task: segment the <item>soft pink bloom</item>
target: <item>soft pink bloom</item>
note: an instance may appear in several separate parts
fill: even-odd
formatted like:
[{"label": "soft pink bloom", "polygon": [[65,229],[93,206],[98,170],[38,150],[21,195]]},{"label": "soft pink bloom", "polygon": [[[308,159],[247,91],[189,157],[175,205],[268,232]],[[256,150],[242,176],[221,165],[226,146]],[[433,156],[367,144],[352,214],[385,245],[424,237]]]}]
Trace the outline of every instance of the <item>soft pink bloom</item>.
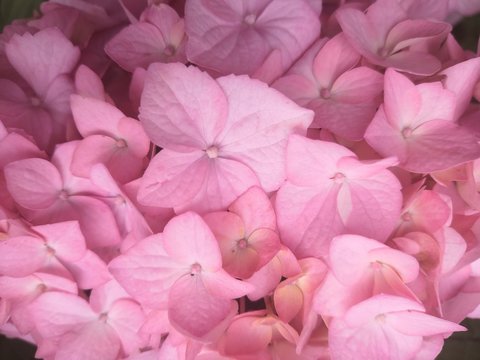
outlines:
[{"label": "soft pink bloom", "polygon": [[100,196],[104,193],[88,179],[77,177],[71,174],[70,169],[72,158],[78,142],[70,142],[57,146],[51,162],[43,159],[25,159],[8,164],[5,169],[5,176],[8,188],[15,202],[19,205],[23,215],[33,223],[37,225],[70,220],[79,220],[82,232],[85,236],[89,248],[96,248],[118,244],[121,239],[114,217],[108,205],[94,196]]},{"label": "soft pink bloom", "polygon": [[211,70],[222,75],[226,75],[231,73],[252,75],[266,63],[274,69],[272,78],[279,77],[300,56],[319,34],[320,30],[320,23],[317,15],[305,0],[301,0],[293,2],[288,0],[239,1],[233,0],[187,0],[185,9],[186,31],[188,36],[187,49],[187,58],[195,64]]},{"label": "soft pink bloom", "polygon": [[311,49],[286,74],[271,85],[302,106],[315,110],[315,117],[311,127],[326,129],[340,136],[353,140],[362,140],[365,131],[381,101],[380,96],[383,90],[383,75],[365,66],[357,67],[361,57],[350,45],[343,34],[339,34],[324,45],[311,54]]},{"label": "soft pink bloom", "polygon": [[44,293],[31,306],[31,310],[37,330],[43,338],[39,345],[40,351],[45,343],[52,342],[56,345],[52,350],[53,354],[47,354],[59,360],[76,359],[93,360],[97,359],[112,360],[139,350],[145,341],[137,333],[144,320],[144,315],[141,307],[126,294],[116,283],[112,281],[92,291],[89,302],[75,295],[56,291]]},{"label": "soft pink bloom", "polygon": [[150,148],[150,141],[138,120],[126,116],[114,106],[101,100],[76,95],[72,95],[71,100],[72,111],[77,128],[84,139],[79,142],[73,155],[71,169],[74,176],[89,177],[92,166],[98,163],[104,163],[114,178],[121,183],[129,182],[141,176],[147,161],[146,157]]},{"label": "soft pink bloom", "polygon": [[0,276],[0,297],[1,301],[8,305],[10,321],[14,324],[20,333],[25,334],[31,332],[34,328],[33,320],[28,306],[39,296],[45,292],[50,291],[61,291],[71,293],[76,295],[78,290],[75,282],[71,279],[51,274],[41,272],[37,272],[30,275],[23,277]]},{"label": "soft pink bloom", "polygon": [[343,235],[335,237],[332,241],[329,254],[329,263],[331,272],[327,276],[324,282],[317,291],[314,301],[314,308],[321,315],[325,317],[339,317],[352,306],[377,294],[391,294],[410,298],[416,300],[416,297],[406,284],[410,283],[417,278],[419,271],[419,266],[417,261],[414,257],[387,246],[375,240],[356,235]]},{"label": "soft pink bloom", "polygon": [[258,300],[272,293],[283,277],[287,278],[292,277],[302,272],[302,270],[298,261],[293,253],[286,246],[282,245],[280,249],[274,257],[264,266],[257,271],[249,278],[244,280],[254,286],[254,290],[248,294],[248,298],[253,301]]},{"label": "soft pink bloom", "polygon": [[21,128],[33,137],[41,149],[51,150],[56,143],[65,141],[73,124],[71,117],[69,102],[69,97],[73,90],[73,83],[69,75],[76,65],[80,55],[79,49],[73,46],[58,29],[49,28],[32,35],[28,33],[21,36],[15,34],[6,46],[6,53],[10,63],[26,82],[29,86],[25,90],[9,80],[0,80],[0,115],[7,127]]},{"label": "soft pink bloom", "polygon": [[[412,300],[396,296],[380,294],[358,304],[349,309],[343,316],[332,321],[329,328],[329,350],[332,358],[339,360],[356,358],[378,360],[388,359],[397,360],[405,360],[414,358],[417,352],[421,350],[425,337],[435,336],[448,337],[452,332],[466,330],[463,326],[426,314],[422,305]],[[434,358],[438,353],[430,354],[429,358]]]},{"label": "soft pink bloom", "polygon": [[236,313],[237,305],[233,299],[243,296],[252,290],[251,285],[233,278],[222,269],[221,255],[218,244],[209,228],[197,214],[189,212],[172,219],[166,226],[163,233],[149,237],[130,248],[125,254],[114,259],[110,264],[110,270],[131,295],[145,306],[157,309],[168,309],[169,320],[176,329],[194,338],[203,338],[211,335],[222,322]]},{"label": "soft pink bloom", "polygon": [[280,358],[284,356],[290,358],[288,353],[295,354],[295,345],[298,339],[298,333],[287,323],[279,319],[275,316],[264,311],[260,310],[239,315],[233,320],[221,339],[219,345],[220,353],[238,359],[261,359]]},{"label": "soft pink bloom", "polygon": [[340,9],[336,14],[343,31],[353,47],[372,63],[384,67],[391,67],[398,70],[420,75],[431,75],[441,69],[441,63],[436,57],[415,47],[423,44],[428,41],[434,41],[440,43],[444,40],[451,29],[450,24],[420,19],[409,19],[407,14],[396,0],[380,0],[371,5],[365,13],[357,9],[347,8]]},{"label": "soft pink bloom", "polygon": [[218,241],[222,256],[223,268],[233,276],[242,279],[248,278],[272,259],[280,249],[280,240],[276,232],[276,217],[270,201],[262,189],[253,186],[243,194],[229,206],[228,211],[204,214],[203,218],[210,228]]},{"label": "soft pink bloom", "polygon": [[186,67],[181,64],[153,64],[148,71],[140,111],[140,119],[152,141],[163,149],[152,161],[144,174],[138,196],[140,202],[146,205],[172,207],[179,211],[192,209],[201,212],[223,210],[237,197],[252,186],[259,185],[267,192],[277,190],[285,179],[285,150],[288,136],[293,133],[304,134],[312,118],[312,112],[301,108],[276,91],[268,88],[265,84],[247,77],[232,75],[215,80],[195,67]]},{"label": "soft pink bloom", "polygon": [[151,63],[158,62],[186,62],[185,45],[184,22],[172,8],[164,4],[149,6],[142,14],[139,22],[134,23],[124,28],[114,37],[108,42],[105,48],[106,53],[118,64],[126,70],[132,72],[138,67],[147,68]]},{"label": "soft pink bloom", "polygon": [[409,79],[393,70],[388,69],[385,76],[385,99],[366,132],[365,139],[375,150],[383,156],[395,156],[399,159],[401,167],[411,172],[426,173],[446,169],[474,159],[480,156],[480,147],[476,136],[456,123],[456,108],[464,101],[462,96],[444,88],[440,82],[424,83],[417,85],[413,84]]},{"label": "soft pink bloom", "polygon": [[351,233],[358,234],[384,241],[393,230],[399,216],[402,200],[399,181],[385,168],[397,164],[394,158],[377,161],[359,161],[351,151],[338,144],[316,140],[307,139],[297,135],[290,136],[287,151],[287,180],[280,189],[275,202],[281,239],[299,257],[313,256],[317,257],[326,256],[332,238],[338,234]]}]

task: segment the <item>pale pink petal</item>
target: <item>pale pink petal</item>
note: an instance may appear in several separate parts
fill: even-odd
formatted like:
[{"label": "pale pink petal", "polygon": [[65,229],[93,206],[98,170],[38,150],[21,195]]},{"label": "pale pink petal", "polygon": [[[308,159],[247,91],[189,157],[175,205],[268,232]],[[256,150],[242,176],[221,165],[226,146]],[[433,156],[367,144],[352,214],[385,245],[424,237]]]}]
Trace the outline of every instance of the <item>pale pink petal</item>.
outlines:
[{"label": "pale pink petal", "polygon": [[278,314],[279,318],[286,322],[290,322],[299,312],[301,310],[304,303],[304,297],[302,292],[300,288],[294,284],[285,284],[284,286],[280,285],[275,289],[274,296],[275,308]]},{"label": "pale pink petal", "polygon": [[19,237],[14,237],[0,242],[0,274],[15,277],[23,277],[31,274],[47,264],[48,258],[48,254],[45,242],[38,238],[30,236],[23,236]]},{"label": "pale pink petal", "polygon": [[56,202],[63,187],[63,182],[56,168],[49,161],[41,159],[27,159],[11,163],[6,166],[4,170],[8,188],[11,195],[18,204],[29,209],[43,209],[52,205]]},{"label": "pale pink petal", "polygon": [[345,35],[353,47],[365,56],[370,55],[370,53],[375,53],[383,44],[383,40],[374,27],[369,21],[363,12],[359,10],[351,8],[345,8],[339,10],[335,15]]},{"label": "pale pink petal", "polygon": [[194,63],[216,71],[222,74],[247,74],[252,75],[264,62],[274,49],[281,53],[282,66],[285,71],[315,39],[318,35],[320,27],[318,17],[306,2],[293,3],[280,0],[272,0],[259,3],[252,2],[244,5],[231,0],[223,1],[195,1],[187,1],[185,10],[186,24],[186,32],[189,38],[187,45],[187,58]]},{"label": "pale pink petal", "polygon": [[114,106],[104,101],[88,97],[77,95],[71,95],[71,107],[75,122],[80,134],[84,137],[97,134],[106,135],[112,137],[116,137],[119,135],[118,126],[119,120],[126,116]]},{"label": "pale pink petal", "polygon": [[139,301],[141,304],[155,309],[166,305],[168,292],[173,283],[181,276],[188,273],[190,269],[187,267],[181,267],[175,260],[171,259],[165,251],[157,234],[141,241],[129,249],[126,254],[116,257],[109,265],[109,269],[118,281],[132,297]]},{"label": "pale pink petal", "polygon": [[196,338],[201,338],[214,331],[217,326],[232,313],[232,306],[236,307],[236,303],[231,300],[211,295],[205,287],[202,281],[202,276],[192,276],[186,275],[177,280],[169,292],[169,318],[171,322],[178,330]]},{"label": "pale pink petal", "polygon": [[268,89],[265,84],[243,77],[230,76],[217,79],[228,100],[230,110],[222,133],[218,135],[219,149],[219,155],[242,162],[254,170],[263,188],[267,191],[277,190],[285,177],[285,168],[283,164],[288,136],[293,133],[304,135],[313,118],[313,113],[309,110],[301,108],[279,93]]},{"label": "pale pink petal", "polygon": [[72,161],[71,169],[73,174],[77,176],[89,178],[91,167],[98,163],[108,163],[118,149],[116,145],[116,140],[110,136],[97,134],[95,135],[90,135],[80,141],[75,151]]},{"label": "pale pink petal", "polygon": [[417,311],[405,311],[403,312],[393,312],[387,316],[387,323],[396,330],[406,335],[417,336],[430,336],[440,334],[447,336],[456,331],[466,331],[466,328],[458,324]]},{"label": "pale pink petal", "polygon": [[[287,176],[290,183],[299,186],[322,186],[331,183],[330,177],[335,175],[337,171],[337,162],[342,157],[356,156],[355,154],[343,146],[331,142],[307,140],[303,136],[293,135],[289,138],[287,150]],[[322,164],[322,174],[320,174],[312,164]]]},{"label": "pale pink petal", "polygon": [[453,119],[457,120],[464,113],[468,105],[470,104],[474,89],[480,78],[480,60],[478,57],[457,64],[442,71],[440,74],[447,76],[442,82],[445,88],[455,93],[456,97],[455,115]]},{"label": "pale pink petal", "polygon": [[74,262],[80,260],[85,254],[86,250],[85,239],[81,231],[77,221],[71,221],[59,223],[32,227],[33,230],[42,235],[45,239],[47,246],[54,250],[56,257],[65,262]]},{"label": "pale pink petal", "polygon": [[97,254],[90,250],[87,250],[84,254],[82,258],[74,262],[70,262],[65,264],[69,271],[70,271],[77,282],[80,289],[91,289],[101,285],[109,281],[112,277],[105,263]]},{"label": "pale pink petal", "polygon": [[441,69],[441,63],[435,56],[421,52],[411,50],[413,51],[402,51],[389,56],[389,57],[382,61],[382,65],[386,67],[390,67],[400,71],[407,72],[413,74],[425,76],[428,75],[432,75]]},{"label": "pale pink petal", "polygon": [[[73,46],[67,38],[57,28],[49,28],[40,31],[33,35],[26,33],[22,36],[14,35],[7,45],[6,50],[7,56],[11,64],[34,89],[38,95],[44,94],[51,83],[58,75],[67,74],[72,71],[80,56],[80,52],[78,48]],[[33,52],[37,56],[31,56]]]},{"label": "pale pink petal", "polygon": [[406,77],[391,69],[387,69],[384,79],[385,81],[385,95],[384,110],[387,118],[390,124],[398,129],[402,129],[410,124],[415,119],[421,108],[421,97],[413,83]]},{"label": "pale pink petal", "polygon": [[238,280],[234,278],[222,270],[220,270],[212,273],[208,272],[202,273],[202,280],[205,287],[210,294],[221,298],[230,299],[234,299],[239,298],[251,292],[255,287],[246,282]]},{"label": "pale pink petal", "polygon": [[86,301],[76,295],[60,292],[53,291],[42,294],[31,306],[32,313],[38,331],[42,336],[47,337],[59,336],[64,334],[80,324],[89,322],[95,320],[97,316],[92,310]]},{"label": "pale pink petal", "polygon": [[225,352],[230,355],[238,356],[250,354],[257,354],[266,347],[267,347],[272,338],[272,330],[270,326],[267,326],[260,323],[261,318],[252,316],[244,316],[234,320],[225,333]]},{"label": "pale pink petal", "polygon": [[122,342],[122,346],[126,354],[134,353],[138,349],[142,347],[145,343],[141,338],[139,331],[145,320],[145,316],[142,309],[138,303],[128,299],[121,299],[116,301],[108,312],[108,324],[114,328],[118,337],[119,337]]},{"label": "pale pink petal", "polygon": [[187,67],[182,64],[155,64],[149,67],[146,77],[144,91],[142,95],[140,111],[140,119],[149,137],[155,144],[169,149],[181,151],[186,148],[205,149],[213,144],[217,135],[223,128],[227,113],[227,100],[220,86],[207,74],[194,67]]},{"label": "pale pink petal", "polygon": [[[329,243],[332,237],[341,233],[344,228],[341,218],[337,211],[337,202],[339,187],[335,186],[322,188],[316,188],[298,187],[287,183],[282,186],[277,195],[276,206],[278,226],[283,244],[287,245],[298,257],[315,256],[324,256],[328,253]],[[295,202],[291,201],[295,198]]]},{"label": "pale pink petal", "polygon": [[79,330],[70,332],[62,336],[58,346],[58,350],[55,355],[55,359],[62,360],[95,360],[100,358],[103,360],[116,360],[120,352],[121,344],[117,334],[114,329],[107,324],[99,321],[95,321],[87,324]]},{"label": "pale pink petal", "polygon": [[360,56],[350,45],[343,33],[333,38],[324,45],[315,57],[313,63],[313,73],[320,87],[330,89],[334,83],[341,75],[354,67],[360,60]]},{"label": "pale pink petal", "polygon": [[75,84],[76,92],[80,95],[85,97],[89,97],[105,101],[105,90],[102,82],[98,75],[88,67],[82,64],[78,68],[75,74]]},{"label": "pale pink petal", "polygon": [[[213,159],[207,159],[208,171],[199,191],[196,196],[187,200],[187,202],[175,207],[175,212],[180,213],[189,210],[193,210],[199,213],[203,213],[213,211],[224,210],[235,199],[252,186],[259,186],[258,178],[251,168],[246,165],[242,162],[225,158],[220,157]],[[199,182],[203,179],[195,179]]]},{"label": "pale pink petal", "polygon": [[274,230],[276,227],[276,223],[275,214],[270,200],[262,189],[258,187],[252,187],[243,194],[229,206],[229,211],[230,211],[240,216],[245,227],[245,231],[247,236],[257,229],[262,228],[266,228]]},{"label": "pale pink petal", "polygon": [[200,216],[192,212],[188,212],[173,218],[165,227],[163,234],[163,244],[166,251],[174,260],[181,264],[185,264],[187,267],[196,264],[200,264],[203,270],[210,272],[218,271],[222,264],[220,251],[216,240],[212,232]]}]

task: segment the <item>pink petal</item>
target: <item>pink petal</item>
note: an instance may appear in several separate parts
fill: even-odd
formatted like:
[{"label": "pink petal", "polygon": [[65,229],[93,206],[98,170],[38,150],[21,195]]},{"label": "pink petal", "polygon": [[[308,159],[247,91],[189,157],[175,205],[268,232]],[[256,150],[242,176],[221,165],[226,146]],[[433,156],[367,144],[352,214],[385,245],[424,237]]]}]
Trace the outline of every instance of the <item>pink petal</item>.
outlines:
[{"label": "pink petal", "polygon": [[247,236],[257,229],[262,228],[266,228],[274,230],[276,227],[276,223],[275,214],[270,200],[262,189],[258,187],[251,187],[229,206],[229,211],[230,211],[240,216],[245,226],[245,231]]},{"label": "pink petal", "polygon": [[415,119],[421,108],[421,97],[414,85],[408,78],[391,69],[387,69],[384,79],[385,81],[385,95],[384,110],[387,118],[390,124],[398,129],[401,129],[410,125],[413,119]]},{"label": "pink petal", "polygon": [[40,159],[27,159],[8,164],[5,168],[5,177],[7,182],[7,186],[12,196],[17,203],[22,206],[31,209],[43,209],[52,205],[56,202],[63,187],[63,182],[56,168],[51,163],[46,160]]},{"label": "pink petal", "polygon": [[[12,65],[31,86],[33,87],[37,94],[44,94],[51,83],[58,75],[67,74],[72,71],[78,60],[80,55],[79,49],[73,46],[67,38],[56,28],[50,28],[39,31],[34,35],[27,33],[21,36],[14,35],[6,47],[7,57]],[[38,56],[30,56],[33,52]]]},{"label": "pink petal", "polygon": [[165,227],[163,234],[164,240],[163,244],[167,253],[176,261],[181,264],[185,264],[187,267],[196,264],[200,264],[203,270],[211,272],[218,271],[221,267],[221,257],[219,248],[216,240],[213,234],[207,225],[200,216],[192,212],[188,212],[173,218]]},{"label": "pink petal", "polygon": [[227,102],[224,93],[217,83],[207,74],[194,67],[188,67],[178,64],[155,64],[149,67],[142,96],[140,112],[140,119],[148,135],[155,144],[165,148],[181,151],[186,148],[205,149],[213,144],[217,135],[223,129],[227,112]]},{"label": "pink petal", "polygon": [[217,297],[228,299],[234,299],[239,298],[251,292],[255,287],[246,282],[235,279],[224,271],[220,269],[220,271],[209,273],[202,273],[202,280],[205,287],[210,294]]},{"label": "pink petal", "polygon": [[198,193],[209,170],[209,160],[202,151],[197,151],[186,153],[179,153],[164,149],[152,159],[142,179],[138,195],[138,199],[141,204],[145,205],[165,207],[173,207],[185,203],[194,197]]},{"label": "pink petal", "polygon": [[32,227],[33,230],[41,234],[46,239],[46,244],[55,251],[55,256],[59,258],[61,261],[74,262],[81,259],[85,254],[86,250],[85,239],[81,231],[77,221],[70,221],[59,223]]},{"label": "pink petal", "polygon": [[230,110],[222,133],[218,135],[219,149],[219,155],[242,162],[254,170],[263,188],[267,191],[276,190],[284,180],[285,172],[283,163],[288,136],[293,133],[304,135],[313,118],[313,113],[300,107],[277,92],[267,88],[265,84],[243,77],[230,76],[217,79],[226,95],[229,105]]},{"label": "pink petal", "polygon": [[3,275],[15,277],[23,277],[31,274],[47,264],[48,258],[47,249],[43,240],[30,236],[22,236],[20,237],[14,237],[0,242],[0,273]]},{"label": "pink petal", "polygon": [[133,353],[143,346],[144,344],[138,331],[145,321],[145,316],[142,309],[138,303],[128,299],[118,299],[113,305],[108,313],[108,324],[114,328],[118,337],[119,337],[122,342],[122,347],[127,354]]},{"label": "pink petal", "polygon": [[214,296],[210,294],[203,284],[201,276],[192,276],[186,275],[177,280],[170,290],[169,297],[169,318],[171,322],[178,330],[196,338],[201,338],[206,336],[216,328],[223,320],[232,315],[232,310],[236,311],[236,303],[231,300]]},{"label": "pink petal", "polygon": [[81,64],[78,68],[75,74],[75,87],[78,94],[85,97],[89,97],[105,101],[105,92],[103,84],[101,80],[95,72],[85,65]]},{"label": "pink petal", "polygon": [[95,320],[97,316],[91,309],[87,302],[83,299],[75,295],[67,293],[53,291],[42,294],[31,306],[32,312],[38,332],[45,337],[49,337],[60,336],[71,330],[80,324],[89,322]]},{"label": "pink petal", "polygon": [[110,274],[104,261],[96,254],[92,250],[88,250],[84,253],[83,257],[76,261],[65,264],[69,271],[70,271],[77,282],[80,289],[91,289],[99,286],[105,283],[113,277]]},{"label": "pink petal", "polygon": [[318,83],[323,88],[331,88],[335,81],[344,73],[352,69],[360,60],[360,56],[350,45],[343,33],[333,38],[325,44],[314,58],[313,67],[313,72]]},{"label": "pink petal", "polygon": [[113,328],[102,322],[96,321],[85,325],[79,330],[63,335],[58,346],[58,351],[56,352],[55,359],[62,360],[95,360],[100,357],[103,360],[113,360],[117,359],[120,351],[121,344],[117,334]]},{"label": "pink petal", "polygon": [[477,84],[480,77],[480,59],[476,58],[459,63],[444,70],[439,75],[446,75],[446,78],[442,82],[445,88],[455,93],[457,97],[456,100],[455,114],[454,119],[457,120],[465,111],[469,104],[470,104],[475,85]]},{"label": "pink petal", "polygon": [[257,176],[251,168],[241,162],[227,158],[219,157],[208,162],[209,170],[200,190],[194,198],[185,203],[175,207],[177,213],[189,210],[193,210],[199,213],[211,211],[224,210],[233,200],[246,191],[250,187],[259,185]]},{"label": "pink petal", "polygon": [[[455,323],[445,320],[417,311],[403,311],[401,312],[393,312],[387,316],[387,320],[388,324],[398,331],[406,335],[415,336],[449,335],[453,332],[458,331],[464,331],[468,330],[464,327]],[[411,325],[415,323],[415,327]]]},{"label": "pink petal", "polygon": [[336,12],[336,18],[350,43],[355,49],[364,55],[376,52],[383,44],[382,38],[377,32],[373,25],[369,21],[363,12],[359,10],[350,8],[344,8]]},{"label": "pink petal", "polygon": [[77,128],[83,137],[98,134],[106,135],[112,137],[116,137],[119,135],[118,128],[118,124],[120,120],[126,116],[114,106],[104,101],[88,97],[77,95],[71,95],[71,107]]},{"label": "pink petal", "polygon": [[182,266],[168,256],[163,247],[159,235],[154,235],[139,242],[128,250],[124,255],[120,255],[110,262],[109,269],[117,280],[133,298],[137,299],[142,305],[155,309],[166,305],[167,298],[170,288],[177,279],[181,276],[188,273],[190,269]]},{"label": "pink petal", "polygon": [[[323,186],[331,183],[330,177],[335,175],[337,171],[337,162],[342,157],[355,156],[353,152],[342,146],[331,142],[321,142],[312,140],[308,140],[301,136],[296,135],[292,135],[289,139],[287,150],[287,179],[293,184],[300,186]],[[322,177],[311,164],[322,164]]]}]

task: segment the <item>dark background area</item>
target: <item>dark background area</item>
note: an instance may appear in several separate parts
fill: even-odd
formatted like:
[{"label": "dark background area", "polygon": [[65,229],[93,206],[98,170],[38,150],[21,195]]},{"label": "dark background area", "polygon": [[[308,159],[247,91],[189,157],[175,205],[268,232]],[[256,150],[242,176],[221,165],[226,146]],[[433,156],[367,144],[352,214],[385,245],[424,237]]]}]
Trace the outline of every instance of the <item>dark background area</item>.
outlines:
[{"label": "dark background area", "polygon": [[[468,332],[460,333],[456,333],[446,341],[442,352],[437,358],[437,360],[480,360],[480,320],[466,319],[462,324],[470,330]],[[16,19],[30,17],[38,8],[42,0],[0,0],[0,31],[7,24]],[[476,51],[477,44],[480,33],[480,15],[466,18],[456,25],[453,32],[456,38],[465,49]],[[8,339],[0,335],[0,360],[30,360],[34,359],[35,348],[31,345],[20,340],[14,339]]]}]

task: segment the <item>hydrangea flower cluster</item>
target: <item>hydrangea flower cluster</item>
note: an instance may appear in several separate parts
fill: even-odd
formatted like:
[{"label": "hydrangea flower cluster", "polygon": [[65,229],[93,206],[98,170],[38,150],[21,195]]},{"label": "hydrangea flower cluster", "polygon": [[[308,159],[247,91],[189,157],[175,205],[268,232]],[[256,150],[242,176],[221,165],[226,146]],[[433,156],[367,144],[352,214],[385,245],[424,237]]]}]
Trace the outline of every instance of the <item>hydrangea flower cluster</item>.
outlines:
[{"label": "hydrangea flower cluster", "polygon": [[418,360],[435,359],[448,335],[466,328],[457,324],[467,317],[480,318],[480,57],[462,48],[451,33],[453,23],[480,10],[478,0],[177,0],[49,0],[35,18],[14,22],[0,34],[0,333],[35,343],[37,357],[49,360],[180,360],[321,359]]}]

